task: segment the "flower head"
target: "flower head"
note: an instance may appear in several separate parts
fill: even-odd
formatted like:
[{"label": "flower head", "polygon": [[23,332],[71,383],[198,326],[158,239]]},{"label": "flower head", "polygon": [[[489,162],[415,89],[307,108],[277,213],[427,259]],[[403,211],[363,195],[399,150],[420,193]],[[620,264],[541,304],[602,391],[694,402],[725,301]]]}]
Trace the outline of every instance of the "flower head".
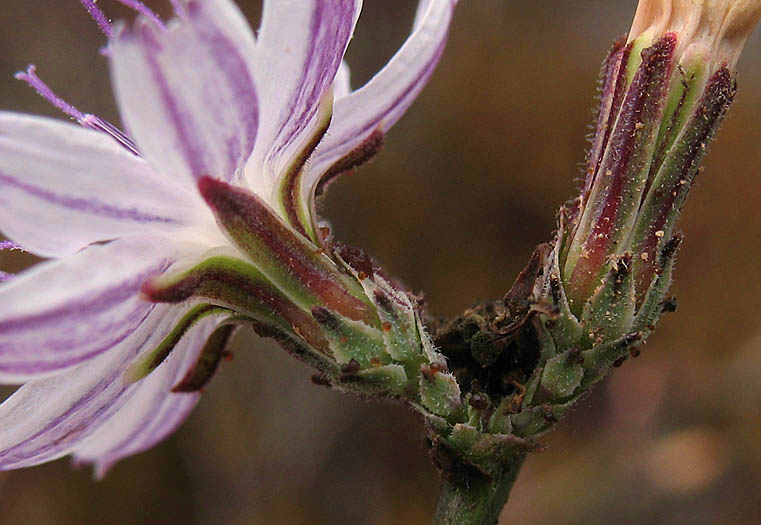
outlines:
[{"label": "flower head", "polygon": [[[639,4],[629,36],[615,44],[604,65],[601,96],[596,130],[588,159],[585,185],[576,207],[566,210],[562,253],[558,259],[572,311],[578,316],[595,301],[594,297],[612,276],[621,281],[621,293],[631,297],[632,306],[620,315],[627,319],[622,325],[631,327],[635,308],[659,304],[668,287],[672,262],[680,237],[674,230],[677,218],[709,144],[735,95],[735,65],[745,42],[761,16],[761,1],[643,0]],[[643,314],[643,318],[652,320],[653,314]],[[619,275],[623,266],[626,276]]]},{"label": "flower head", "polygon": [[377,151],[384,133],[396,122],[427,82],[442,52],[455,0],[421,0],[412,34],[388,64],[362,88],[352,91],[343,57],[361,9],[361,0],[266,0],[258,38],[231,0],[175,0],[175,18],[165,24],[139,0],[119,0],[140,13],[133,27],[111,23],[92,0],[81,0],[110,41],[106,49],[119,109],[128,133],[59,99],[31,68],[20,77],[83,126],[14,113],[0,113],[0,231],[27,250],[49,260],[17,276],[0,275],[0,329],[0,382],[24,384],[0,406],[0,469],[25,467],[71,454],[80,462],[94,463],[101,474],[118,459],[148,448],[174,430],[190,412],[239,324],[252,324],[261,334],[274,336],[297,355],[321,368],[330,380],[372,384],[377,390],[393,393],[410,386],[408,373],[437,357],[428,346],[409,356],[404,336],[419,346],[425,342],[410,298],[375,274],[364,257],[321,236],[313,200],[330,178],[357,165]]}]

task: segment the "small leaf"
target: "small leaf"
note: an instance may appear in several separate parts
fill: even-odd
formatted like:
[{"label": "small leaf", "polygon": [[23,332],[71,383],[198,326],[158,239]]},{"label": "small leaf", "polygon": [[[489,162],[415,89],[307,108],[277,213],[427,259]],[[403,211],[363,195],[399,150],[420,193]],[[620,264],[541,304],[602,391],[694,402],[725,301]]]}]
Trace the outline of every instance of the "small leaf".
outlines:
[{"label": "small leaf", "polygon": [[487,425],[487,432],[495,434],[512,434],[512,422],[511,418],[512,414],[511,410],[512,406],[512,397],[504,397],[492,414]]},{"label": "small leaf", "polygon": [[571,396],[579,386],[584,375],[584,370],[577,354],[575,359],[573,351],[567,351],[547,361],[542,372],[540,398],[547,401],[564,399]]},{"label": "small leaf", "polygon": [[312,315],[322,328],[329,342],[333,356],[339,364],[348,364],[353,360],[357,362],[361,369],[367,369],[375,363],[384,365],[389,363],[390,359],[385,350],[385,344],[381,332],[361,322],[350,319],[321,307],[315,306],[312,310]]},{"label": "small leaf", "polygon": [[357,384],[360,390],[364,393],[400,395],[408,388],[408,378],[404,368],[400,365],[396,364],[390,364],[361,370],[355,374],[360,380]]},{"label": "small leaf", "polygon": [[458,423],[453,426],[451,435],[448,442],[459,455],[467,457],[478,438],[480,434],[477,428],[466,424]]},{"label": "small leaf", "polygon": [[643,332],[633,332],[613,341],[603,344],[594,347],[581,353],[585,373],[581,387],[585,389],[603,378],[617,361],[628,356],[631,349],[642,341],[644,337]]},{"label": "small leaf", "polygon": [[582,327],[594,345],[616,339],[631,330],[636,303],[632,270],[632,256],[629,252],[619,257],[615,257],[610,264],[610,267],[602,282],[585,306],[582,317]]},{"label": "small leaf", "polygon": [[662,303],[666,299],[671,282],[676,252],[681,242],[681,235],[675,235],[664,247],[661,251],[653,279],[647,291],[643,302],[638,311],[633,324],[633,330],[640,332],[651,331],[657,322],[662,312]]},{"label": "small leaf", "polygon": [[450,374],[446,373],[442,373],[435,368],[424,364],[421,368],[423,372],[420,377],[420,386],[421,402],[425,408],[434,414],[449,419],[456,419],[464,416],[463,411],[460,388],[454,377]]}]

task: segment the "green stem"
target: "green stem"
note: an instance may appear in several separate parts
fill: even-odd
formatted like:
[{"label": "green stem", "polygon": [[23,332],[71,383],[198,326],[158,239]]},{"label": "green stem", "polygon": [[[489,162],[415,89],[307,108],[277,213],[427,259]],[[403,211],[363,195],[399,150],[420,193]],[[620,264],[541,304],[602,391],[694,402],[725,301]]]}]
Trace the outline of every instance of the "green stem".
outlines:
[{"label": "green stem", "polygon": [[444,478],[440,493],[439,501],[433,521],[433,525],[495,525],[505,504],[525,458],[525,454],[519,454],[506,464],[500,475],[490,478],[482,475],[466,476],[460,476],[455,479]]}]

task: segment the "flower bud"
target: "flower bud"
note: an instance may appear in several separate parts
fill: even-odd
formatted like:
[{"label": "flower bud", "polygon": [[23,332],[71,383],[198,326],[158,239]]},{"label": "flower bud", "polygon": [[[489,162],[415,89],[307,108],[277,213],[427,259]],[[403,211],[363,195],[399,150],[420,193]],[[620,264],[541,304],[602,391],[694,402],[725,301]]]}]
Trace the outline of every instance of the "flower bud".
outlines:
[{"label": "flower bud", "polygon": [[560,239],[559,271],[572,313],[580,318],[604,283],[611,263],[616,264],[625,253],[631,256],[634,295],[630,310],[647,302],[648,289],[664,293],[663,278],[657,287],[655,282],[673,257],[674,251],[664,249],[674,238],[675,223],[710,141],[733,99],[736,87],[734,67],[745,42],[761,16],[761,0],[642,0],[639,5],[628,38],[615,44],[604,65],[596,130],[587,162],[586,179],[582,192],[574,207],[563,211],[567,222]]},{"label": "flower bud", "polygon": [[585,183],[578,198],[560,209],[557,238],[532,291],[540,318],[535,324],[539,353],[537,371],[507,405],[507,411],[492,416],[491,426],[527,438],[543,432],[594,384],[630,356],[635,356],[663,312],[673,310],[675,303],[668,296],[676,253],[683,237],[674,229],[682,206],[710,142],[736,93],[734,67],[744,44],[761,15],[761,1],[642,0],[639,5],[629,36],[616,42],[603,64],[600,98],[595,132],[587,159]]}]

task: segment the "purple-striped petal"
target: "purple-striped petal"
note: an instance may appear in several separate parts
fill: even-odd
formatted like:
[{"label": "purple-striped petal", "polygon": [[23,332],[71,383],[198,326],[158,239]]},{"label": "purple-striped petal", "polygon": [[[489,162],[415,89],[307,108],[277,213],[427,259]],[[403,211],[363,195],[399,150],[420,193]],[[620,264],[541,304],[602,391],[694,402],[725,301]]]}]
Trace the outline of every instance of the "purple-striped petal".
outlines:
[{"label": "purple-striped petal", "polygon": [[258,84],[262,113],[259,137],[247,177],[254,190],[269,201],[273,182],[296,149],[300,149],[308,138],[320,101],[333,83],[361,9],[361,0],[282,0],[275,2],[265,2],[261,28],[256,46],[255,78]]},{"label": "purple-striped petal", "polygon": [[149,278],[166,270],[180,257],[193,254],[197,248],[174,243],[168,238],[142,237],[123,238],[104,246],[96,245],[65,259],[43,263],[0,286],[0,383],[14,383],[49,374],[63,368],[74,366],[122,343],[142,324],[155,306],[139,295],[140,286]]},{"label": "purple-striped petal", "polygon": [[304,182],[305,199],[309,198],[321,176],[333,165],[359,148],[375,133],[387,131],[401,116],[423,88],[433,71],[443,51],[453,11],[457,0],[421,0],[412,33],[407,40],[386,66],[361,88],[342,98],[336,98],[332,123],[325,137],[312,156]]},{"label": "purple-striped petal", "polygon": [[141,16],[133,30],[120,28],[111,43],[111,67],[116,96],[124,120],[140,151],[159,172],[176,177],[196,178],[206,175],[230,181],[237,175],[252,152],[258,124],[258,103],[248,61],[254,52],[253,37],[245,32],[247,26],[238,20],[241,16],[228,0],[187,1],[183,15],[171,23],[167,31],[163,31]]},{"label": "purple-striped petal", "polygon": [[181,380],[198,357],[203,345],[217,326],[225,319],[222,315],[203,319],[189,331],[163,364],[146,378],[138,383],[136,392],[112,418],[73,451],[76,463],[95,463],[95,476],[101,478],[112,465],[123,458],[150,448],[170,434],[184,421],[196,404],[200,396],[199,392],[183,393],[171,393],[173,386]]},{"label": "purple-striped petal", "polygon": [[0,231],[30,251],[42,256],[57,257],[71,254],[92,243],[135,233],[175,230],[193,222],[197,213],[203,213],[203,204],[188,184],[186,188],[155,173],[145,161],[131,154],[103,134],[57,120],[10,113],[0,113]]},{"label": "purple-striped petal", "polygon": [[119,410],[137,390],[137,384],[131,384],[123,380],[123,372],[138,354],[153,347],[169,332],[178,313],[178,308],[157,304],[151,313],[129,336],[110,352],[99,356],[73,369],[51,377],[30,381],[20,388],[0,406],[0,420],[4,421],[0,429],[0,469],[5,470],[30,466],[52,460],[67,454]]}]

